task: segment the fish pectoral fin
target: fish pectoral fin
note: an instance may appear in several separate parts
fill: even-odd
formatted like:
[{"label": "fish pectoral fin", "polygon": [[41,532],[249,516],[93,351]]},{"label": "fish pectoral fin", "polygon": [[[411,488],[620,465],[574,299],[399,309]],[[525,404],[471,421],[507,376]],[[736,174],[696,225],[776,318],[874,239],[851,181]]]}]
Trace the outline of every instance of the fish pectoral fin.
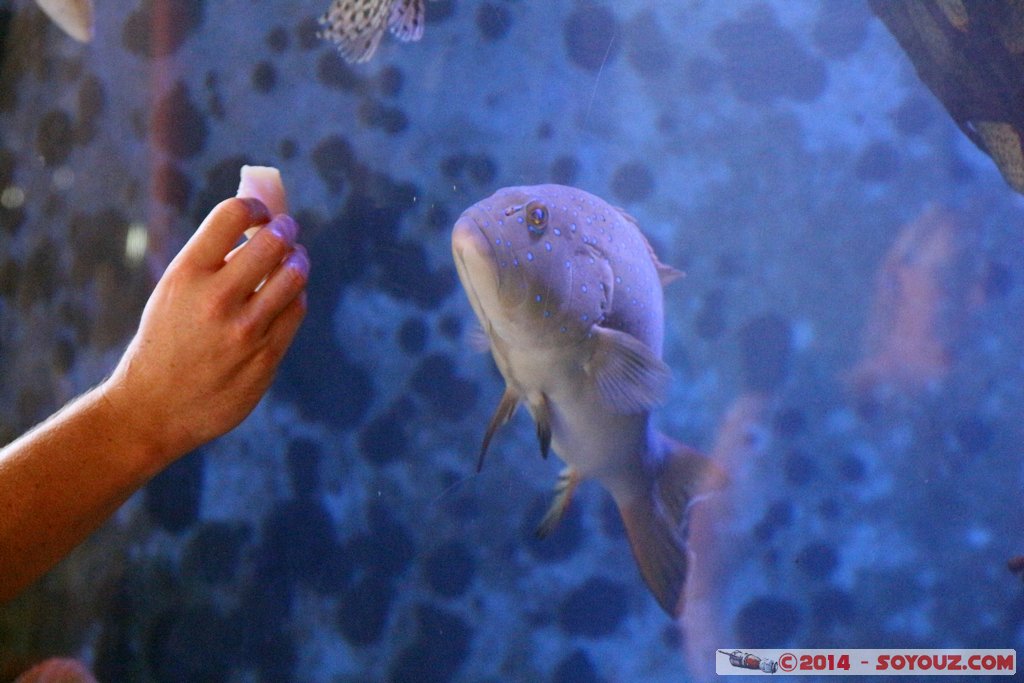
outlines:
[{"label": "fish pectoral fin", "polygon": [[584,366],[585,373],[594,378],[604,401],[609,408],[620,414],[632,414],[649,410],[664,401],[671,378],[671,370],[648,346],[628,333],[598,326],[594,326],[593,331],[597,339],[596,348],[591,358]]},{"label": "fish pectoral fin", "polygon": [[546,460],[549,454],[552,435],[550,409],[546,395],[541,394],[541,398],[538,404],[530,406],[535,421],[537,434],[541,452],[542,458]]},{"label": "fish pectoral fin", "polygon": [[388,23],[391,33],[404,42],[415,41],[419,40],[423,34],[426,13],[424,0],[399,0],[393,3]]},{"label": "fish pectoral fin", "polygon": [[519,394],[507,385],[498,406],[489,423],[483,440],[478,460],[477,472],[481,471],[483,466],[484,458],[492,438],[496,431],[510,420],[518,406],[519,402]]},{"label": "fish pectoral fin", "polygon": [[574,467],[568,466],[562,470],[555,487],[555,497],[545,515],[535,531],[535,535],[539,538],[546,538],[559,523],[568,507],[575,489],[581,480],[579,473]]},{"label": "fish pectoral fin", "polygon": [[471,350],[478,353],[487,353],[490,349],[490,339],[487,333],[479,322],[474,322],[467,333],[466,342]]}]

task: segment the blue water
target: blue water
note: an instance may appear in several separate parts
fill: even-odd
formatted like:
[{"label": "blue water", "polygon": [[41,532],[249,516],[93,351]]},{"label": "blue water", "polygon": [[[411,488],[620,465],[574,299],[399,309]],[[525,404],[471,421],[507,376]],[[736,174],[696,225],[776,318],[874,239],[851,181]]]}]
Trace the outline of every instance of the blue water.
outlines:
[{"label": "blue water", "polygon": [[[989,160],[962,135],[882,24],[860,2],[430,1],[424,38],[406,45],[386,36],[371,63],[349,66],[314,33],[324,0],[99,2],[94,43],[81,45],[62,35],[30,2],[5,3],[0,95],[0,193],[0,240],[0,441],[9,440],[106,375],[131,335],[155,278],[215,202],[234,193],[243,162],[279,166],[313,263],[308,316],[268,396],[239,428],[177,462],[129,501],[104,528],[0,614],[0,680],[49,655],[79,656],[104,681],[672,682],[709,679],[716,647],[1022,647],[1024,587],[1005,562],[1024,551],[1020,450],[1023,405],[1024,205]],[[495,438],[482,472],[475,472],[479,443],[504,387],[489,357],[470,349],[470,311],[450,260],[449,229],[462,210],[502,186],[546,182],[578,185],[635,215],[662,260],[687,272],[666,290],[666,361],[675,371],[671,398],[655,418],[661,430],[710,454],[729,472],[731,485],[693,513],[691,599],[680,625],[665,617],[641,581],[614,507],[600,486],[584,483],[560,527],[546,541],[533,538],[561,464],[539,458],[533,425],[523,412]],[[147,236],[144,255],[125,249],[130,234]]]}]

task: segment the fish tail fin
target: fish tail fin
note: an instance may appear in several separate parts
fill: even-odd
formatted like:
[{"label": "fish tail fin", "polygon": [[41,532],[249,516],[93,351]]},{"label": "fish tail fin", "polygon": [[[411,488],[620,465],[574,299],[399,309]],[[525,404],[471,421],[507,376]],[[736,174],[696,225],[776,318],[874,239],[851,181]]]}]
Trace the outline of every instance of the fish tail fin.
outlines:
[{"label": "fish tail fin", "polygon": [[684,589],[690,558],[686,540],[686,518],[689,505],[703,493],[724,484],[724,476],[710,460],[693,449],[664,437],[665,453],[653,486],[640,495],[626,500],[617,500],[633,553],[642,577],[661,607],[674,618],[679,618],[683,609]]}]

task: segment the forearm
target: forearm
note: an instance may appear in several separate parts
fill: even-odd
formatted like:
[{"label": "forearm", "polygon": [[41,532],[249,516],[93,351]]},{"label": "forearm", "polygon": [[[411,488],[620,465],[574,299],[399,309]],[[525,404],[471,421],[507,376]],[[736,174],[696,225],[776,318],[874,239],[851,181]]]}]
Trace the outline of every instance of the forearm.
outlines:
[{"label": "forearm", "polygon": [[76,399],[54,416],[0,451],[0,603],[11,599],[49,569],[97,528],[137,489],[178,454],[163,452],[139,430],[130,415],[121,414],[105,397],[106,385],[101,385]]}]

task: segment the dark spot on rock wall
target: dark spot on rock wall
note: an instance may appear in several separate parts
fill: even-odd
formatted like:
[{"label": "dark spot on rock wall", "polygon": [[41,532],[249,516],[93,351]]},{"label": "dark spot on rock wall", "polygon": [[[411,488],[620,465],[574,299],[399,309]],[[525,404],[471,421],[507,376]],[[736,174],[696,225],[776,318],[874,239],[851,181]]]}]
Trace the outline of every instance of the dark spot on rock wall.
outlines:
[{"label": "dark spot on rock wall", "polygon": [[995,430],[989,421],[976,415],[967,415],[956,420],[954,426],[954,434],[957,442],[964,453],[973,456],[983,454],[991,448],[995,437]]},{"label": "dark spot on rock wall", "polygon": [[265,40],[268,48],[272,51],[278,53],[283,53],[290,47],[290,37],[286,28],[282,26],[274,26],[268,33]]},{"label": "dark spot on rock wall", "polygon": [[857,160],[854,171],[858,179],[870,182],[885,182],[896,176],[900,170],[901,155],[894,145],[886,141],[879,140],[871,143],[865,147]]},{"label": "dark spot on rock wall", "polygon": [[400,68],[390,65],[382,68],[376,78],[376,86],[381,95],[388,97],[396,97],[401,93],[405,80],[404,72]]},{"label": "dark spot on rock wall", "polygon": [[297,438],[289,443],[287,454],[287,464],[294,498],[308,498],[318,496],[320,488],[320,467],[322,446],[316,441],[305,438]]},{"label": "dark spot on rock wall", "polygon": [[451,18],[455,12],[455,4],[454,0],[435,0],[426,3],[426,24],[433,24],[440,23]]},{"label": "dark spot on rock wall", "polygon": [[192,194],[192,184],[188,176],[172,163],[163,163],[155,171],[152,179],[154,195],[161,203],[175,208],[184,214],[187,210]]},{"label": "dark spot on rock wall", "polygon": [[810,603],[810,616],[816,630],[821,629],[826,629],[834,625],[846,625],[851,623],[856,611],[854,596],[839,588],[826,588],[811,594]]},{"label": "dark spot on rock wall", "polygon": [[503,38],[510,32],[512,20],[511,13],[506,5],[489,2],[483,2],[477,7],[476,18],[476,26],[481,36],[487,41],[495,41]]},{"label": "dark spot on rock wall", "polygon": [[84,78],[79,88],[77,100],[78,104],[78,117],[75,128],[74,135],[75,144],[82,146],[89,144],[94,138],[99,129],[100,118],[106,108],[106,94],[101,81],[96,77],[91,75]]},{"label": "dark spot on rock wall", "polygon": [[437,353],[428,356],[421,361],[412,375],[410,382],[412,389],[426,401],[432,412],[447,420],[457,421],[471,412],[477,401],[479,391],[476,384],[457,375],[454,362],[447,354]]},{"label": "dark spot on rock wall", "polygon": [[425,321],[420,317],[412,317],[406,319],[399,328],[397,338],[399,346],[406,354],[413,355],[417,355],[423,352],[426,347],[429,333],[429,329]]},{"label": "dark spot on rock wall", "polygon": [[864,4],[851,2],[824,2],[819,5],[818,15],[812,31],[813,44],[821,54],[830,59],[843,59],[856,53],[863,45],[867,38],[869,26],[872,19]]},{"label": "dark spot on rock wall", "polygon": [[42,116],[37,127],[36,140],[36,151],[46,165],[50,167],[58,166],[66,161],[72,150],[74,140],[72,119],[67,113],[61,110],[51,110]]},{"label": "dark spot on rock wall", "polygon": [[698,337],[707,340],[713,340],[719,338],[724,332],[726,328],[725,303],[725,291],[720,289],[713,289],[704,295],[701,306],[694,319],[694,329]]},{"label": "dark spot on rock wall", "polygon": [[150,627],[146,651],[150,669],[157,683],[172,683],[178,681],[226,681],[239,652],[232,624],[211,605],[200,604],[194,606],[172,607],[159,614]]},{"label": "dark spot on rock wall", "polygon": [[801,409],[795,408],[787,408],[779,411],[775,416],[773,420],[773,425],[775,433],[779,436],[786,439],[794,438],[802,433],[806,430],[808,423],[806,415]]},{"label": "dark spot on rock wall", "polygon": [[389,680],[393,683],[447,683],[452,680],[464,662],[470,651],[473,632],[463,619],[453,612],[429,605],[420,605],[416,611],[418,623],[417,637],[413,643],[405,647],[399,654],[392,667]]},{"label": "dark spot on rock wall", "polygon": [[204,0],[177,0],[173,2],[163,2],[156,0],[143,0],[139,7],[127,17],[122,27],[122,43],[126,50],[143,58],[164,57],[174,54],[188,38],[201,27],[204,17]]},{"label": "dark spot on rock wall", "polygon": [[273,91],[277,84],[278,77],[276,68],[269,61],[261,61],[254,66],[251,77],[252,86],[255,91],[260,93],[267,94]]},{"label": "dark spot on rock wall", "polygon": [[180,533],[194,524],[199,517],[205,466],[205,453],[201,450],[197,450],[173,463],[154,478],[144,489],[144,507],[155,524],[172,533]]},{"label": "dark spot on rock wall", "polygon": [[336,537],[333,518],[316,496],[285,501],[278,504],[264,521],[261,546],[259,550],[259,561],[265,571],[277,574],[289,582],[293,581],[321,594],[331,594],[342,585],[351,571]]},{"label": "dark spot on rock wall", "polygon": [[199,155],[205,148],[208,135],[208,127],[204,115],[194,102],[187,86],[180,81],[157,101],[151,120],[151,131],[157,146],[172,156],[179,159],[187,159]]},{"label": "dark spot on rock wall", "polygon": [[452,267],[444,266],[436,270],[431,270],[423,247],[419,242],[396,242],[382,247],[376,255],[377,264],[381,270],[378,285],[382,290],[401,300],[408,300],[425,309],[437,309],[447,297],[455,291],[457,278]]},{"label": "dark spot on rock wall", "polygon": [[851,483],[858,483],[864,480],[867,473],[867,468],[863,460],[858,456],[851,454],[845,454],[840,458],[837,469],[837,472],[842,479]]},{"label": "dark spot on rock wall", "polygon": [[278,153],[283,160],[291,160],[297,157],[299,153],[299,148],[298,144],[294,139],[288,138],[283,138],[278,145]]},{"label": "dark spot on rock wall", "polygon": [[930,126],[939,119],[939,111],[932,99],[923,95],[916,94],[910,96],[903,101],[893,114],[895,128],[901,135],[910,136],[922,135]]},{"label": "dark spot on rock wall", "polygon": [[584,531],[580,506],[570,504],[559,523],[547,537],[541,538],[535,533],[552,501],[551,495],[544,495],[536,498],[524,514],[520,534],[529,553],[540,562],[549,563],[561,562],[571,557],[578,551],[584,540]]},{"label": "dark spot on rock wall", "polygon": [[450,541],[438,547],[424,558],[422,566],[423,577],[428,587],[440,596],[449,598],[463,595],[468,589],[476,574],[476,559],[468,546],[460,541]]},{"label": "dark spot on rock wall", "polygon": [[296,27],[296,32],[298,43],[301,49],[305,51],[309,51],[321,47],[325,44],[318,36],[320,29],[318,18],[314,16],[310,16],[301,20]]},{"label": "dark spot on rock wall", "polygon": [[616,631],[625,619],[628,613],[626,590],[620,582],[599,576],[590,578],[567,595],[559,608],[558,623],[565,634],[572,636],[600,637],[610,635]]},{"label": "dark spot on rock wall", "polygon": [[49,238],[44,238],[33,249],[25,263],[18,293],[18,304],[20,308],[25,308],[39,301],[51,301],[58,290],[62,288],[66,282],[58,248]]},{"label": "dark spot on rock wall", "polygon": [[330,136],[319,142],[312,152],[312,160],[317,173],[330,191],[334,193],[340,193],[345,185],[346,176],[352,171],[356,163],[354,151],[347,139],[340,136]]},{"label": "dark spot on rock wall", "polygon": [[838,566],[839,560],[836,550],[833,545],[823,542],[817,541],[806,544],[794,557],[794,562],[804,575],[811,579],[824,580],[830,578]]},{"label": "dark spot on rock wall", "polygon": [[615,171],[610,182],[612,194],[618,201],[629,203],[642,201],[650,197],[655,188],[655,182],[653,174],[646,163],[639,161],[633,161],[620,165]]},{"label": "dark spot on rock wall", "polygon": [[788,375],[792,350],[791,330],[789,322],[782,317],[772,314],[767,314],[751,319],[741,327],[738,333],[740,352],[740,363],[745,387],[752,390],[770,392],[779,389]]},{"label": "dark spot on rock wall", "polygon": [[244,549],[252,538],[252,528],[242,523],[214,521],[202,525],[186,546],[182,561],[182,573],[185,578],[195,578],[212,585],[224,585],[234,580],[237,574]]},{"label": "dark spot on rock wall", "polygon": [[387,105],[372,99],[364,99],[360,104],[357,111],[357,115],[361,123],[365,126],[373,128],[378,128],[391,135],[396,135],[408,129],[409,125],[409,120],[403,109]]},{"label": "dark spot on rock wall", "polygon": [[374,418],[361,429],[358,442],[361,454],[369,461],[377,465],[383,465],[393,462],[403,460],[407,455],[409,438],[405,424],[408,418],[407,414],[393,408],[387,412]]},{"label": "dark spot on rock wall", "polygon": [[572,185],[578,180],[580,172],[580,163],[576,157],[566,155],[556,158],[553,162],[551,168],[551,181],[558,184],[568,185]]},{"label": "dark spot on rock wall", "polygon": [[792,449],[785,456],[783,462],[783,473],[787,482],[796,486],[805,486],[813,482],[819,476],[819,469],[815,461],[806,453],[797,449]]},{"label": "dark spot on rock wall", "polygon": [[378,643],[384,633],[395,596],[395,589],[392,582],[386,577],[371,573],[362,577],[354,584],[342,592],[338,602],[336,617],[336,625],[343,636],[349,643],[359,646],[366,646]]},{"label": "dark spot on rock wall", "polygon": [[800,609],[790,601],[774,597],[758,597],[750,600],[743,606],[737,615],[734,624],[734,632],[737,642],[741,642],[752,648],[778,648],[786,646],[797,633],[800,627],[802,619]]},{"label": "dark spot on rock wall", "polygon": [[317,63],[317,80],[326,87],[347,92],[360,93],[366,90],[366,84],[362,76],[357,73],[337,52],[332,50],[321,55]]},{"label": "dark spot on rock wall", "polygon": [[647,78],[669,75],[674,68],[673,52],[667,35],[660,23],[655,12],[649,9],[639,12],[626,26],[627,60],[638,73]]},{"label": "dark spot on rock wall", "polygon": [[222,200],[235,194],[239,183],[241,166],[252,163],[248,157],[240,156],[223,158],[213,165],[206,173],[206,182],[202,189],[198,192],[192,214],[192,222],[197,226],[201,223],[208,213]]},{"label": "dark spot on rock wall", "polygon": [[603,679],[599,676],[593,663],[587,653],[580,649],[576,649],[572,654],[559,662],[554,671],[552,678],[552,683],[602,683]]},{"label": "dark spot on rock wall", "polygon": [[713,33],[713,42],[725,58],[725,75],[736,97],[743,102],[762,105],[769,104],[779,99],[789,99],[799,102],[815,101],[825,90],[828,74],[824,63],[810,54],[798,38],[780,24],[771,8],[762,4],[750,10],[737,20],[723,22]]},{"label": "dark spot on rock wall", "polygon": [[620,28],[613,12],[603,5],[588,4],[579,7],[569,14],[563,25],[563,38],[567,54],[571,63],[586,71],[597,72],[605,65],[612,62],[617,57],[621,43]]},{"label": "dark spot on rock wall", "polygon": [[753,530],[753,537],[760,542],[768,542],[777,532],[786,528],[793,522],[794,516],[793,504],[786,500],[779,500],[772,503],[765,511],[762,517]]}]

